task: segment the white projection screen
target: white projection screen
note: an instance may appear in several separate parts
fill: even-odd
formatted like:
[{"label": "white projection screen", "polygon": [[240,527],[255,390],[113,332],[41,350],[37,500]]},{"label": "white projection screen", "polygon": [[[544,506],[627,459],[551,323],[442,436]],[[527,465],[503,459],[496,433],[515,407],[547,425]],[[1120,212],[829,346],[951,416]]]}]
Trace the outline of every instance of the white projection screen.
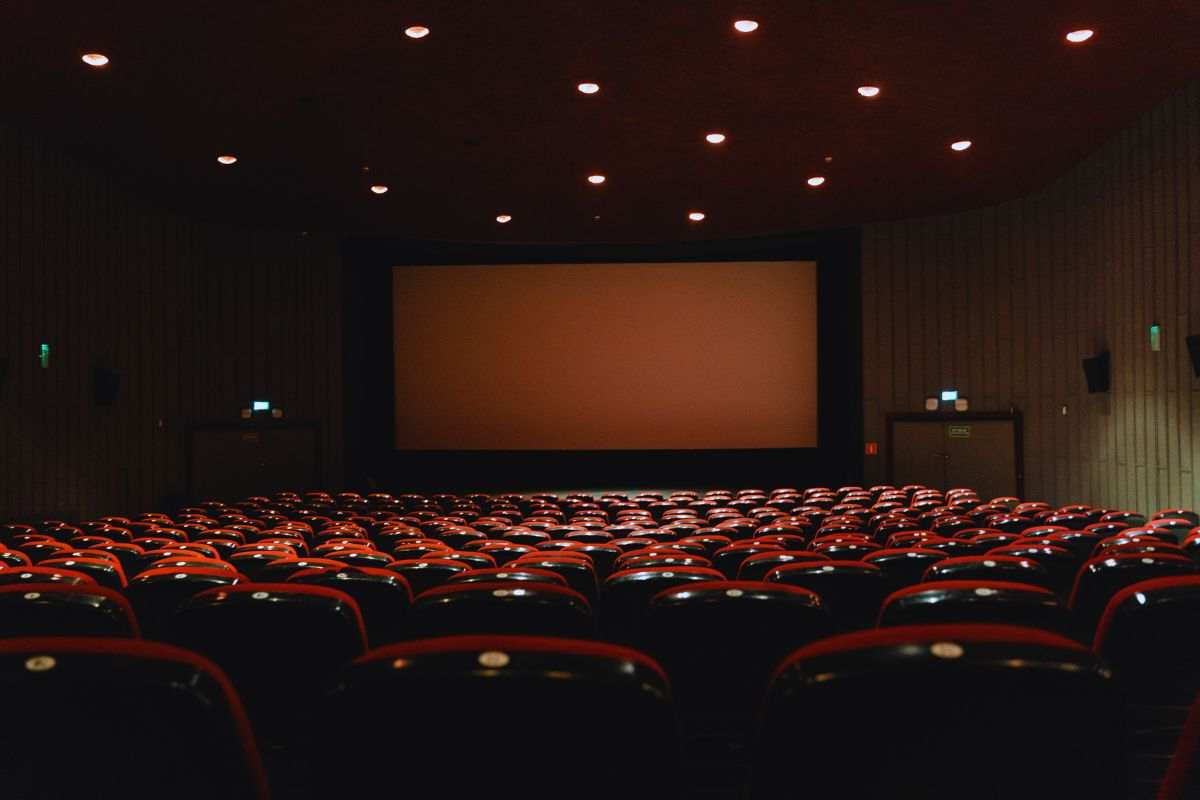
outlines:
[{"label": "white projection screen", "polygon": [[817,446],[817,270],[814,262],[755,262],[395,266],[394,271],[395,446],[402,450],[588,450],[808,448]]}]

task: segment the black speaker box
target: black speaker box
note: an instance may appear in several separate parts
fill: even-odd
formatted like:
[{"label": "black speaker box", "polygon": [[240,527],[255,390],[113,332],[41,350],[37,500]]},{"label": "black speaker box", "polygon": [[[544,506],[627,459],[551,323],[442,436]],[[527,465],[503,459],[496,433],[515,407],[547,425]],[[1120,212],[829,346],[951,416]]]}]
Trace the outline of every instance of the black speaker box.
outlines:
[{"label": "black speaker box", "polygon": [[110,406],[116,403],[119,393],[121,381],[121,374],[115,370],[99,367],[94,370],[93,381],[94,397],[96,405],[105,406]]},{"label": "black speaker box", "polygon": [[1088,393],[1100,393],[1109,391],[1111,386],[1110,373],[1110,355],[1107,351],[1090,358],[1082,360],[1082,364],[1087,384]]},{"label": "black speaker box", "polygon": [[1195,334],[1185,337],[1188,351],[1195,376],[1200,377],[1200,334]]},{"label": "black speaker box", "polygon": [[10,359],[7,357],[0,357],[0,393],[2,393],[6,385],[10,369]]}]

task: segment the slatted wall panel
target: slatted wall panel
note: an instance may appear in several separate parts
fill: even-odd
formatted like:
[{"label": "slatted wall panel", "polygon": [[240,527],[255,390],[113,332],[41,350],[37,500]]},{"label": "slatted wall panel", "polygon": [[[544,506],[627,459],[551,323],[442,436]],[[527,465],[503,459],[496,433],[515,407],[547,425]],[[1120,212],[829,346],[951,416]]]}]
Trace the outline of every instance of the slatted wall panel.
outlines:
[{"label": "slatted wall panel", "polygon": [[[959,388],[977,410],[1021,409],[1025,417],[1026,495],[1058,504],[1075,501],[1151,511],[1170,506],[1200,507],[1200,379],[1193,377],[1183,337],[1200,331],[1200,84],[1193,84],[1144,116],[1057,182],[1028,197],[995,207],[942,217],[869,225],[864,228],[864,420],[867,439],[884,443],[886,413],[922,410],[924,397],[947,385]],[[1112,352],[1112,393],[1088,396],[1080,360],[1105,349]],[[883,481],[887,454],[867,458],[867,480]],[[1153,321],[1163,325],[1162,351],[1150,352],[1147,332]],[[986,158],[985,141],[971,157]]]},{"label": "slatted wall panel", "polygon": [[[55,516],[82,518],[104,513],[150,509],[185,490],[185,433],[194,422],[234,419],[252,397],[269,397],[293,418],[321,421],[326,484],[335,486],[341,473],[340,261],[333,238],[210,226],[164,213],[112,185],[106,176],[59,154],[34,137],[0,125],[0,357],[11,360],[10,375],[0,390],[0,519]],[[97,366],[119,369],[124,375],[117,405],[99,408],[92,400],[92,369]],[[40,369],[36,356],[40,343],[51,344],[50,368]]]}]

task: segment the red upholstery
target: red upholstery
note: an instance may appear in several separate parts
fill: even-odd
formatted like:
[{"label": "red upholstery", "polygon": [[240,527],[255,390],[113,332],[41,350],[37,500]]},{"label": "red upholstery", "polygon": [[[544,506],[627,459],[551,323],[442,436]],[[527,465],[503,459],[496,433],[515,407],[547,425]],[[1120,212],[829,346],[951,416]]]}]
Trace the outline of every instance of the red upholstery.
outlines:
[{"label": "red upholstery", "polygon": [[307,596],[339,601],[351,609],[356,622],[358,632],[365,650],[367,640],[364,622],[357,602],[347,593],[327,587],[309,584],[291,583],[247,583],[205,589],[193,597],[192,602],[212,597],[218,594],[249,594],[262,591],[291,596]]},{"label": "red upholstery", "polygon": [[666,673],[656,661],[646,654],[628,647],[596,641],[547,637],[463,635],[418,640],[390,645],[374,650],[355,660],[355,665],[411,656],[451,652],[498,650],[503,651],[564,653],[632,661],[655,672],[666,682]]},{"label": "red upholstery", "polygon": [[226,675],[215,663],[200,655],[184,649],[161,643],[126,638],[72,637],[30,637],[26,638],[0,639],[0,656],[18,656],[30,653],[101,655],[182,663],[207,674],[217,685],[235,726],[235,733],[242,749],[247,755],[248,766],[254,783],[254,793],[262,800],[269,798],[266,775],[262,768],[255,739],[241,701]]},{"label": "red upholstery", "polygon": [[899,589],[888,596],[884,601],[885,606],[894,600],[910,595],[933,591],[958,590],[981,588],[989,588],[1015,590],[1038,593],[1051,598],[1056,596],[1054,592],[1048,589],[1031,584],[1007,581],[975,580],[950,580],[916,584]]},{"label": "red upholstery", "polygon": [[128,601],[122,593],[113,589],[97,585],[81,585],[54,583],[36,583],[32,582],[0,586],[0,595],[9,594],[24,594],[30,592],[38,592],[44,594],[57,594],[66,595],[81,594],[101,596],[121,609],[135,638],[140,638],[141,634],[136,615]]},{"label": "red upholstery", "polygon": [[578,592],[565,586],[554,583],[499,581],[486,582],[449,584],[443,584],[429,589],[418,595],[418,600],[437,596],[475,592],[490,591],[500,589],[513,591],[518,590],[535,591],[542,594],[556,594],[575,598],[586,607],[590,608],[590,604],[586,597]]},{"label": "red upholstery", "polygon": [[1184,586],[1200,586],[1200,575],[1193,576],[1176,576],[1151,579],[1131,584],[1118,591],[1109,601],[1097,626],[1092,646],[1095,652],[1100,653],[1109,634],[1112,621],[1119,608],[1130,600],[1136,594]]},{"label": "red upholstery", "polygon": [[1073,640],[1038,629],[1001,624],[933,624],[892,627],[848,633],[819,641],[793,652],[775,671],[776,676],[796,662],[817,657],[858,650],[907,644],[949,641],[975,643],[998,642],[1015,642],[1087,652],[1087,648]]},{"label": "red upholstery", "polygon": [[1166,775],[1160,787],[1157,800],[1194,800],[1200,787],[1200,777],[1194,774],[1200,770],[1197,760],[1200,755],[1200,696],[1198,696],[1189,713],[1182,733],[1178,741]]},{"label": "red upholstery", "polygon": [[800,587],[784,584],[761,581],[737,580],[714,580],[709,581],[690,583],[662,590],[653,596],[652,601],[675,592],[686,591],[690,592],[717,589],[725,590],[734,589],[745,591],[767,591],[807,597],[814,600],[819,604],[820,599],[816,592]]}]

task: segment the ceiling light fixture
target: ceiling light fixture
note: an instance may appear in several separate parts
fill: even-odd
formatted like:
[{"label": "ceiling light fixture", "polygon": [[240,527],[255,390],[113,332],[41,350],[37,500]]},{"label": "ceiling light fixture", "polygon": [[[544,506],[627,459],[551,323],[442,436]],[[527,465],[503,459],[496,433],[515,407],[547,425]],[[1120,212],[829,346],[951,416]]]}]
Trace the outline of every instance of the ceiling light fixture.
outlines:
[{"label": "ceiling light fixture", "polygon": [[428,27],[421,25],[415,25],[407,28],[405,31],[406,36],[413,39],[420,39],[429,35],[431,31]]},{"label": "ceiling light fixture", "polygon": [[578,91],[584,94],[591,95],[597,93],[600,89],[599,84],[592,82],[579,83],[577,87]]},{"label": "ceiling light fixture", "polygon": [[1081,29],[1067,33],[1065,37],[1068,42],[1075,44],[1083,43],[1091,39],[1095,34],[1094,30],[1088,29]]},{"label": "ceiling light fixture", "polygon": [[370,186],[370,191],[378,195],[381,195],[389,191],[389,187],[387,185],[379,184],[375,184]]},{"label": "ceiling light fixture", "polygon": [[864,85],[857,88],[858,94],[866,98],[872,98],[877,97],[880,93],[880,87],[871,85]]},{"label": "ceiling light fixture", "polygon": [[707,133],[705,137],[706,141],[711,144],[722,144],[726,139],[726,135],[718,132]]},{"label": "ceiling light fixture", "polygon": [[101,53],[87,53],[82,56],[82,61],[90,66],[97,67],[102,67],[107,65],[110,60],[107,56]]},{"label": "ceiling light fixture", "polygon": [[239,160],[235,155],[229,154],[224,154],[217,157],[218,162],[223,165],[233,165]]},{"label": "ceiling light fixture", "polygon": [[688,214],[688,219],[693,222],[699,222],[704,220],[706,216],[704,212],[694,211]]},{"label": "ceiling light fixture", "polygon": [[962,140],[951,143],[950,148],[955,151],[960,152],[965,151],[973,146],[973,142],[969,140]]},{"label": "ceiling light fixture", "polygon": [[734,22],[733,26],[735,30],[741,33],[748,33],[753,32],[758,29],[759,25],[758,21],[747,19],[742,19]]},{"label": "ceiling light fixture", "polygon": [[502,224],[506,224],[512,220],[512,216],[508,214],[500,214],[495,218],[498,223]]},{"label": "ceiling light fixture", "polygon": [[598,185],[603,184],[606,180],[606,176],[599,174],[588,175],[587,180],[588,182],[594,185]]},{"label": "ceiling light fixture", "polygon": [[818,187],[824,184],[826,180],[824,176],[814,176],[807,179],[807,184],[812,187]]}]

